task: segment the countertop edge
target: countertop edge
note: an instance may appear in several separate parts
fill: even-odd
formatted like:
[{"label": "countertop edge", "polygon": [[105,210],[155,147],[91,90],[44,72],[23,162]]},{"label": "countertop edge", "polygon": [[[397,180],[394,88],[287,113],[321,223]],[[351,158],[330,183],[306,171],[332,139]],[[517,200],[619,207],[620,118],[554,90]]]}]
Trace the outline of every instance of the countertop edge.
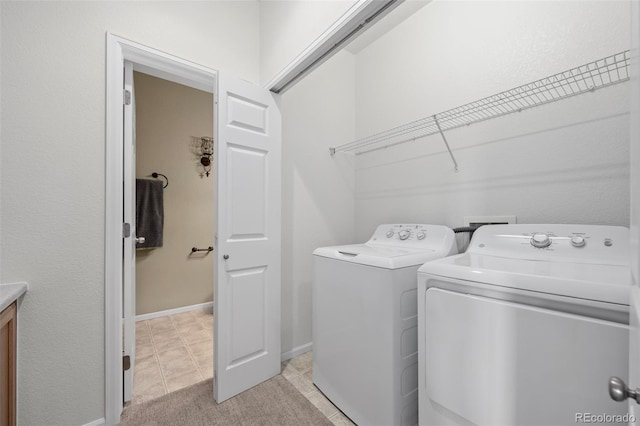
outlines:
[{"label": "countertop edge", "polygon": [[28,284],[24,282],[20,282],[18,283],[0,284],[0,312],[5,309],[22,296],[28,291]]}]

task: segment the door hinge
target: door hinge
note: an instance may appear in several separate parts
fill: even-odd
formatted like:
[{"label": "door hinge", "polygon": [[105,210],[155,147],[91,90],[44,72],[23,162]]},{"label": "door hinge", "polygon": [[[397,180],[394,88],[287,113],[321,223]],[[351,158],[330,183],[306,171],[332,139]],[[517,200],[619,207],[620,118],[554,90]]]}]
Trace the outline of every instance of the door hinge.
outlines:
[{"label": "door hinge", "polygon": [[129,370],[131,366],[131,362],[130,357],[129,355],[125,355],[122,360],[123,370],[123,371],[127,371]]},{"label": "door hinge", "polygon": [[123,238],[127,238],[131,236],[131,225],[128,223],[123,223]]},{"label": "door hinge", "polygon": [[131,92],[128,90],[124,90],[124,104],[127,105],[131,105]]}]

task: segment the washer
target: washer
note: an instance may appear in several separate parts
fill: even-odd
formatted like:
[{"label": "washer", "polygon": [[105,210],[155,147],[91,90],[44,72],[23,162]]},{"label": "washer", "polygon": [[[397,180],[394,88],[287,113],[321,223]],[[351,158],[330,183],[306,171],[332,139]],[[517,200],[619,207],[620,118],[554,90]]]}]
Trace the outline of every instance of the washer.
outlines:
[{"label": "washer", "polygon": [[[616,422],[615,415],[627,415],[627,405],[611,401],[606,385],[610,376],[627,377],[630,274],[630,235],[627,227],[574,225],[520,225],[485,225],[476,231],[466,253],[427,263],[418,271],[419,329],[419,425],[564,425],[593,422],[589,416],[604,416],[597,423]],[[627,421],[620,417],[618,423]]]},{"label": "washer", "polygon": [[417,425],[417,269],[426,261],[457,253],[454,232],[445,226],[414,224],[379,225],[370,240],[363,244],[319,248],[314,251],[313,315],[313,382],[338,408],[354,422],[361,425]]}]

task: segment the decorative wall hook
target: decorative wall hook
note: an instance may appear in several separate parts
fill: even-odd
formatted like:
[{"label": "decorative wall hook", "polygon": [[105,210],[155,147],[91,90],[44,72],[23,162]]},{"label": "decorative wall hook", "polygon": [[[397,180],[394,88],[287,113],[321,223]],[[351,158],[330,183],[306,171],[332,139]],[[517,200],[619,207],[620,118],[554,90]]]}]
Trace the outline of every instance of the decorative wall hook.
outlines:
[{"label": "decorative wall hook", "polygon": [[208,177],[211,171],[213,159],[212,159],[214,152],[214,139],[211,137],[206,137],[201,137],[200,152],[200,163],[204,170],[204,174]]}]

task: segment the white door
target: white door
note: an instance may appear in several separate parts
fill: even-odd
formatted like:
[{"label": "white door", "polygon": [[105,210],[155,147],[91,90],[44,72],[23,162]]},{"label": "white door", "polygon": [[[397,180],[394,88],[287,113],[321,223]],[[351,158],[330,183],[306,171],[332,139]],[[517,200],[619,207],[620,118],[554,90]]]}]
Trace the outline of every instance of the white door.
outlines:
[{"label": "white door", "polygon": [[221,402],[280,373],[281,344],[280,339],[281,215],[281,118],[274,94],[248,82],[219,74],[217,97],[217,149],[215,160],[217,185],[216,202],[217,219],[216,226],[215,293],[214,398]]},{"label": "white door", "polygon": [[125,357],[129,356],[129,369],[123,372],[123,398],[125,402],[131,400],[135,355],[135,238],[136,234],[135,207],[136,200],[135,187],[135,116],[133,82],[133,67],[132,63],[125,61],[124,78],[125,102],[124,109],[123,146],[124,150],[123,161],[124,206],[123,213],[123,223],[130,225],[130,231],[123,233],[123,329],[124,336],[123,343],[123,363]]}]

